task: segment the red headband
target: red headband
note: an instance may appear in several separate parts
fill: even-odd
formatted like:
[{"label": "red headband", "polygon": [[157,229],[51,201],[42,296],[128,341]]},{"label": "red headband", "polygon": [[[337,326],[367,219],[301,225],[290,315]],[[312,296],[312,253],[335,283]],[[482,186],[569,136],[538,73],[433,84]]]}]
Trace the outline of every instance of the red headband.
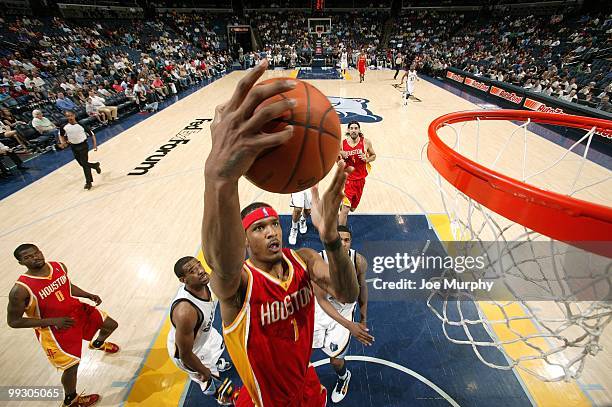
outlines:
[{"label": "red headband", "polygon": [[268,217],[274,217],[278,218],[277,212],[271,207],[261,207],[251,212],[242,219],[243,228],[246,230],[255,222]]}]

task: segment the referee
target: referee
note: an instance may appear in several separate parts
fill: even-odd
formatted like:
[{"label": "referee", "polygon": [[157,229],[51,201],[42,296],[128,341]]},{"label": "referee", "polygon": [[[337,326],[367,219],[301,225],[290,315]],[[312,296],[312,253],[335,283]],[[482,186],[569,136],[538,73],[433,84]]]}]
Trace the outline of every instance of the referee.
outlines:
[{"label": "referee", "polygon": [[90,129],[83,126],[77,122],[75,112],[68,109],[65,113],[68,123],[60,129],[60,147],[65,148],[69,143],[75,158],[84,171],[86,183],[83,189],[91,190],[93,179],[91,169],[93,168],[99,174],[101,173],[100,162],[92,163],[88,162],[88,153],[89,147],[87,139],[88,134],[92,137],[94,150],[97,151],[97,142],[95,134]]}]

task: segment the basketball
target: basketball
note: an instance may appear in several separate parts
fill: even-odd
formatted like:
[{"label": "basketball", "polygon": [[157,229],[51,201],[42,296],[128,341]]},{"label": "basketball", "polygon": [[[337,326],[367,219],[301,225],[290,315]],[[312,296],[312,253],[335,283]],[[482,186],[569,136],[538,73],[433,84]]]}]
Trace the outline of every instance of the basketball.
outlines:
[{"label": "basketball", "polygon": [[247,173],[246,178],[259,187],[267,191],[277,193],[291,193],[301,191],[311,187],[325,177],[335,163],[340,150],[341,138],[340,119],[326,96],[311,84],[293,78],[275,78],[260,82],[259,86],[281,80],[294,80],[298,83],[295,88],[267,100],[257,107],[256,111],[270,104],[286,98],[294,98],[297,103],[293,109],[288,111],[282,116],[268,123],[264,128],[264,132],[270,133],[280,131],[290,123],[293,127],[293,136],[284,144],[264,152],[257,158]]}]

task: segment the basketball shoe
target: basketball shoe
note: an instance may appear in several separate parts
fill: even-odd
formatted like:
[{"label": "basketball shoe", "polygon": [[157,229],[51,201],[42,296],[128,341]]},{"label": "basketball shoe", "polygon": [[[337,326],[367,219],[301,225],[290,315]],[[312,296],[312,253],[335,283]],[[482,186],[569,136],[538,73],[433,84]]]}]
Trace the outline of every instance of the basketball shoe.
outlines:
[{"label": "basketball shoe", "polygon": [[347,369],[346,373],[344,378],[338,377],[337,381],[332,393],[331,398],[332,402],[337,403],[343,400],[346,395],[348,391],[349,384],[351,377],[351,372]]},{"label": "basketball shoe", "polygon": [[288,241],[290,245],[296,245],[297,242],[298,228],[296,228],[292,227],[289,234]]},{"label": "basketball shoe", "polygon": [[307,225],[307,221],[305,217],[302,215],[299,220],[299,230],[300,234],[304,234],[307,233],[307,229],[308,229]]}]

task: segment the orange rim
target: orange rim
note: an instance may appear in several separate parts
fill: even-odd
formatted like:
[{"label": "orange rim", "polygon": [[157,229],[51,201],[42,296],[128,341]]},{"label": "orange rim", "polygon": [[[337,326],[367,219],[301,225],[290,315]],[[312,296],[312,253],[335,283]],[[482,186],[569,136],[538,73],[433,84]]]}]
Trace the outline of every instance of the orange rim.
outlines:
[{"label": "orange rim", "polygon": [[437,134],[438,129],[448,124],[477,120],[503,120],[526,121],[590,130],[596,126],[596,132],[606,135],[612,134],[612,121],[579,116],[517,110],[493,110],[489,111],[466,111],[447,114],[435,119],[428,128],[429,140],[427,155],[434,168],[451,184],[466,195],[495,212],[511,220],[548,237],[571,244],[597,254],[612,258],[612,245],[608,243],[612,236],[612,208],[549,191],[543,190],[512,178],[485,167],[460,154],[444,143]]}]

